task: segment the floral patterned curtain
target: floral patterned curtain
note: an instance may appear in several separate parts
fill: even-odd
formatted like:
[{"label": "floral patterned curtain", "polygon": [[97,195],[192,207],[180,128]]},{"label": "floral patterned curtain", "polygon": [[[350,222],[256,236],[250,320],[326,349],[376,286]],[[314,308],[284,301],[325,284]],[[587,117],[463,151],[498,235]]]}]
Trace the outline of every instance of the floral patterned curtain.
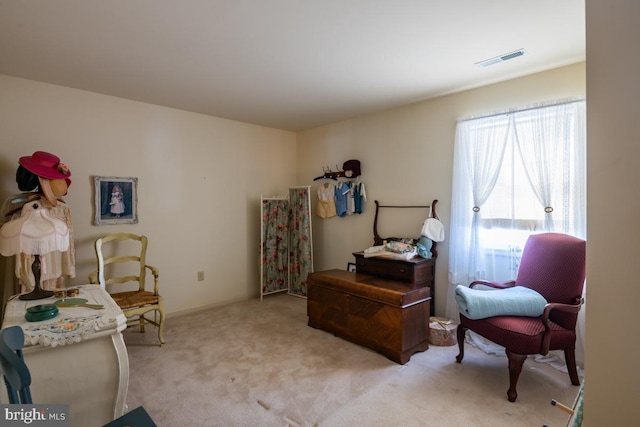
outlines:
[{"label": "floral patterned curtain", "polygon": [[262,198],[262,225],[261,296],[267,294],[283,291],[288,289],[288,264],[289,250],[288,246],[289,230],[289,201],[286,199],[266,199]]},{"label": "floral patterned curtain", "polygon": [[289,270],[290,274],[289,289],[290,294],[298,296],[306,297],[307,293],[307,282],[308,274],[313,271],[312,242],[310,206],[310,187],[297,187],[289,189],[290,208],[289,223],[289,238],[290,246],[289,250],[290,258]]}]

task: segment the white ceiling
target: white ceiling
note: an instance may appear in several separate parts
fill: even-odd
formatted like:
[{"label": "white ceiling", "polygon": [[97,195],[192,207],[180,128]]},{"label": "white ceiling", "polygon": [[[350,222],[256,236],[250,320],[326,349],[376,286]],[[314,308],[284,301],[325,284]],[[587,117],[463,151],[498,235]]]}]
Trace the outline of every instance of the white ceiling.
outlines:
[{"label": "white ceiling", "polygon": [[[585,60],[585,29],[584,0],[120,0],[0,0],[0,73],[261,125],[296,131]],[[483,69],[474,63],[522,48],[527,51],[524,56]]]}]

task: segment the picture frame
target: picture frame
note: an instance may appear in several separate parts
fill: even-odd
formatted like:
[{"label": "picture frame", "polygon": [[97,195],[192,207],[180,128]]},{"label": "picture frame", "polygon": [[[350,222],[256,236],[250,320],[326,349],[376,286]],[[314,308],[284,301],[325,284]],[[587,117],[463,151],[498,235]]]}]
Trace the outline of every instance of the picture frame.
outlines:
[{"label": "picture frame", "polygon": [[121,224],[134,224],[138,223],[137,205],[137,185],[138,179],[134,177],[120,177],[94,176],[94,196],[95,210],[94,225]]},{"label": "picture frame", "polygon": [[356,264],[351,262],[348,262],[347,267],[347,271],[352,272],[356,272]]}]

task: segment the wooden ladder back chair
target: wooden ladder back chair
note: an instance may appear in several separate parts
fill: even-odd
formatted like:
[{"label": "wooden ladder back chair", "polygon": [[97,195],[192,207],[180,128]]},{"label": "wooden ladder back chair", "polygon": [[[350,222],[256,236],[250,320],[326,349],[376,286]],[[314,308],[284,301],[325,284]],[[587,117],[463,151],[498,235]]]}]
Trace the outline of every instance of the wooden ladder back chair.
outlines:
[{"label": "wooden ladder back chair", "polygon": [[[89,276],[90,283],[97,283],[107,290],[115,301],[123,311],[129,321],[130,326],[136,321],[139,325],[141,333],[145,333],[145,323],[150,323],[158,328],[158,336],[161,347],[164,343],[163,333],[165,317],[162,297],[159,293],[159,269],[146,263],[147,236],[128,233],[116,233],[97,239],[95,243],[95,249],[98,262],[98,270],[93,272]],[[130,249],[135,242],[139,242],[140,249],[138,253],[127,255],[114,255],[122,248]],[[146,280],[147,270],[152,274],[154,282],[152,291],[146,289]],[[154,312],[153,320],[145,315],[150,312]],[[138,283],[137,289],[131,289],[131,283]]]}]

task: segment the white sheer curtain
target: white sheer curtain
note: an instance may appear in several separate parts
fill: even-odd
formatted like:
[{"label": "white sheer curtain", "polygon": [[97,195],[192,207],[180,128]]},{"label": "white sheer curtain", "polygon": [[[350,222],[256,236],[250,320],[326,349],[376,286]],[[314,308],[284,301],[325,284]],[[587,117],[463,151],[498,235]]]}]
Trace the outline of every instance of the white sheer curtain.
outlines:
[{"label": "white sheer curtain", "polygon": [[[447,298],[447,317],[458,319],[452,283],[469,283],[477,277],[483,277],[485,273],[483,252],[484,248],[479,235],[481,219],[481,208],[493,190],[500,170],[509,133],[510,122],[506,116],[493,116],[481,123],[466,121],[460,122],[457,126],[454,158],[450,240],[449,279],[449,294]],[[454,248],[463,248],[466,250],[451,250]],[[450,305],[456,313],[451,313]]]},{"label": "white sheer curtain", "polygon": [[[529,234],[554,230],[582,238],[586,238],[586,142],[585,101],[572,100],[531,106],[518,110],[481,117],[460,120],[457,125],[454,158],[450,239],[449,282],[447,300],[446,317],[459,321],[454,292],[458,284],[466,286],[475,279],[503,281],[515,278],[522,248]],[[580,316],[578,327],[577,360],[583,361],[584,316]]]},{"label": "white sheer curtain", "polygon": [[586,202],[584,198],[586,193],[586,169],[585,110],[585,102],[573,102],[532,109],[514,114],[515,128],[514,136],[528,181],[545,213],[544,231],[555,231],[555,222],[559,222],[559,231],[585,239],[586,225]]}]

